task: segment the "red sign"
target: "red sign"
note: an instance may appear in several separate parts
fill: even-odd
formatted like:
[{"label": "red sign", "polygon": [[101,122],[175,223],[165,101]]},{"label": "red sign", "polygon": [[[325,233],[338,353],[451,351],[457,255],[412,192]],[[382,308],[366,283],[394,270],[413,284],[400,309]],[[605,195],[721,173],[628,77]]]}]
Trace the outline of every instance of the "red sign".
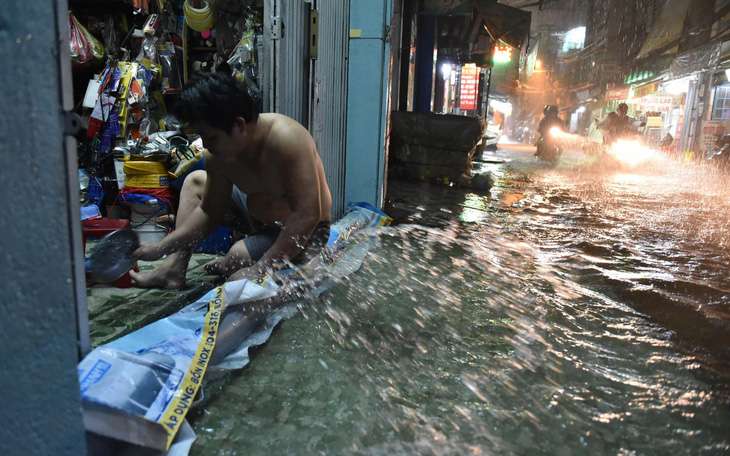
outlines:
[{"label": "red sign", "polygon": [[460,110],[475,110],[476,108],[477,90],[479,69],[473,64],[469,64],[462,67],[460,97]]},{"label": "red sign", "polygon": [[629,93],[629,87],[625,87],[621,88],[607,89],[605,96],[605,101],[623,101],[628,99]]},{"label": "red sign", "polygon": [[722,136],[728,131],[726,127],[730,123],[722,120],[713,120],[707,121],[707,120],[702,123],[701,150],[705,151],[710,150],[716,150],[716,142],[717,136]]}]

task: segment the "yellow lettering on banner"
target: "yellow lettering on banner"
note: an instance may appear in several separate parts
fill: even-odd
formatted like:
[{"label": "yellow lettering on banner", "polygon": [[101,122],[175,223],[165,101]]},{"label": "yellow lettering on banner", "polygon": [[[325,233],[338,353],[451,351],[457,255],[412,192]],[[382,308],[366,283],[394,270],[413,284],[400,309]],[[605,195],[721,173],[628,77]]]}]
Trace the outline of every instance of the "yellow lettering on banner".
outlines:
[{"label": "yellow lettering on banner", "polygon": [[202,335],[207,333],[208,337],[201,337],[198,347],[189,367],[181,384],[178,388],[163,415],[160,421],[167,429],[168,434],[166,445],[167,450],[173,441],[200,386],[211,355],[215,345],[219,321],[222,311],[222,305],[224,301],[224,289],[222,285],[215,290],[214,298],[210,300],[208,311],[206,315]]}]

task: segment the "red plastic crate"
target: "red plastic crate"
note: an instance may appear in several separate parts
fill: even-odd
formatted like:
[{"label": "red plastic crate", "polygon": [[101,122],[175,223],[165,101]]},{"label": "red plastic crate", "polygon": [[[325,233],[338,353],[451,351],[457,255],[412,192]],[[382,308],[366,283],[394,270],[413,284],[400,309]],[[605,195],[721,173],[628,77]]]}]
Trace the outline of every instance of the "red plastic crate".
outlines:
[{"label": "red plastic crate", "polygon": [[[124,219],[97,219],[95,220],[86,220],[82,221],[82,233],[84,253],[86,250],[86,239],[100,239],[110,233],[120,229],[131,229],[131,225],[130,220]],[[126,274],[113,283],[118,288],[131,288],[131,278],[127,272]],[[90,274],[87,274],[87,282],[93,280]],[[139,271],[136,262],[132,270]]]},{"label": "red plastic crate", "polygon": [[131,228],[130,220],[124,219],[98,219],[94,220],[85,220],[81,222],[82,226],[82,233],[84,244],[88,238],[94,238],[101,239],[107,234],[120,229]]}]

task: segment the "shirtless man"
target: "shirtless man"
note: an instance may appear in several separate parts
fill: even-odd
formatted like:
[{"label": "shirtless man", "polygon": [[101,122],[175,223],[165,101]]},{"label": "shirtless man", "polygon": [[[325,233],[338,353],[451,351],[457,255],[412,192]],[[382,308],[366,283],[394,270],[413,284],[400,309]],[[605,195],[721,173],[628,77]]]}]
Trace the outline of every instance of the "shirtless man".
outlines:
[{"label": "shirtless man", "polygon": [[209,235],[225,220],[243,230],[247,236],[233,245],[224,259],[216,260],[205,266],[210,272],[228,275],[228,280],[251,279],[262,276],[270,271],[286,267],[292,262],[317,253],[328,240],[331,215],[331,198],[323,167],[312,137],[304,127],[289,117],[276,113],[259,114],[243,84],[225,73],[196,75],[180,95],[176,108],[177,116],[199,134],[207,151],[204,158],[206,171],[197,171],[189,174],[182,187],[175,231],[156,243],[143,244],[134,253],[135,258],[150,261],[169,255],[161,266],[148,273],[129,273],[139,287],[184,288],[186,281],[187,266],[195,246]]}]

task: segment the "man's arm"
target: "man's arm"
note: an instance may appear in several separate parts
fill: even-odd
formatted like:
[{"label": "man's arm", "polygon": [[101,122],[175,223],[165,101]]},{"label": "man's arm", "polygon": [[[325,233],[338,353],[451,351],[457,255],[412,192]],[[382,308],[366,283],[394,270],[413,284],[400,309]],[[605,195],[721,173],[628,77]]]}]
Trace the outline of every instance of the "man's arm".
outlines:
[{"label": "man's arm", "polygon": [[214,158],[209,154],[205,157],[207,172],[207,177],[202,198],[199,205],[195,207],[183,222],[177,226],[175,230],[162,240],[156,243],[144,244],[134,252],[134,256],[140,259],[150,261],[156,260],[165,255],[194,247],[213,232],[223,218],[230,196],[232,184],[217,172],[217,165]]}]

